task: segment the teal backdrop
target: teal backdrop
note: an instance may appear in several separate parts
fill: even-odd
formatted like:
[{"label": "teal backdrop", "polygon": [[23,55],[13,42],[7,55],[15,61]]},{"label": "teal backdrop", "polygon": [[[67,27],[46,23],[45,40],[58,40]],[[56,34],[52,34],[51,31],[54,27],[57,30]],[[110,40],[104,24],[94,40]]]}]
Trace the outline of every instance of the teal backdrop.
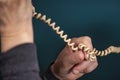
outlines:
[{"label": "teal backdrop", "polygon": [[[51,17],[53,22],[54,20],[61,28],[63,30],[68,34],[70,38],[75,37],[86,36],[86,35],[91,37],[93,42],[94,47],[95,47],[100,50],[104,49],[111,45],[118,46],[120,46],[120,0],[34,0],[32,4],[36,7],[36,11],[40,12],[47,15],[47,17]],[[39,63],[41,71],[41,73],[45,71],[49,65],[49,64],[55,60],[57,56],[64,47],[66,44],[53,30],[44,23],[35,19],[33,19],[34,32],[35,38],[35,42],[37,46]],[[89,74],[87,74],[78,80],[120,80],[120,55],[114,54],[112,54],[105,57],[98,57],[99,66],[98,67],[96,70]]]}]

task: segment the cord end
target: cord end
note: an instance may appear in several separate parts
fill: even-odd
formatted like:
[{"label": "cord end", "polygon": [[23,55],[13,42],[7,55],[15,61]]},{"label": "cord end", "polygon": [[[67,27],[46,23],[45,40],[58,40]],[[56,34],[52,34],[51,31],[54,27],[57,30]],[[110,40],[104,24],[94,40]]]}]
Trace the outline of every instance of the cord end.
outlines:
[{"label": "cord end", "polygon": [[120,47],[111,46],[110,48],[111,48],[113,53],[120,53]]}]

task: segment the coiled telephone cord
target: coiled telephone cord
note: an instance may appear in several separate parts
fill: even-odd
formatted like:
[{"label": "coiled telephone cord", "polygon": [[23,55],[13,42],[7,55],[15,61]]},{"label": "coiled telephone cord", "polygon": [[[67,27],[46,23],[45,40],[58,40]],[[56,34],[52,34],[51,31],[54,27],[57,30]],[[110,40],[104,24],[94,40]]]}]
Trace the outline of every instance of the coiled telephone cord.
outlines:
[{"label": "coiled telephone cord", "polygon": [[81,50],[89,54],[88,57],[89,60],[91,61],[95,61],[96,60],[96,56],[105,56],[111,53],[120,53],[120,47],[111,46],[106,49],[102,51],[100,51],[94,48],[93,50],[92,50],[85,45],[84,44],[80,44],[76,47],[74,42],[73,41],[72,43],[70,38],[66,38],[69,36],[66,34],[65,35],[63,30],[60,31],[60,26],[56,26],[56,23],[55,22],[51,22],[51,18],[48,18],[47,20],[46,15],[41,15],[43,14],[39,13],[36,12],[34,6],[33,9],[33,17],[35,17],[37,19],[41,20],[47,24],[55,31],[56,31],[57,34],[60,35],[61,38],[65,40],[63,41],[66,42],[68,46],[70,46],[71,47],[73,51],[80,50]]}]

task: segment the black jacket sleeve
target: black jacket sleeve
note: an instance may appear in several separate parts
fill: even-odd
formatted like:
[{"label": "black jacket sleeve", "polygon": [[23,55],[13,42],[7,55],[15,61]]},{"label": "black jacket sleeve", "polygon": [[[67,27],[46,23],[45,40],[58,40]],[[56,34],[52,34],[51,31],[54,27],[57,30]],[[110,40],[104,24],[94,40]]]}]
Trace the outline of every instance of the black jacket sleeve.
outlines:
[{"label": "black jacket sleeve", "polygon": [[27,44],[24,44],[17,46],[10,50],[5,53],[0,54],[0,69],[1,75],[0,75],[2,79],[3,80],[59,80],[55,77],[54,77],[49,67],[48,70],[40,77],[39,73],[39,69],[37,57],[36,47],[35,44],[29,43],[25,43]]}]

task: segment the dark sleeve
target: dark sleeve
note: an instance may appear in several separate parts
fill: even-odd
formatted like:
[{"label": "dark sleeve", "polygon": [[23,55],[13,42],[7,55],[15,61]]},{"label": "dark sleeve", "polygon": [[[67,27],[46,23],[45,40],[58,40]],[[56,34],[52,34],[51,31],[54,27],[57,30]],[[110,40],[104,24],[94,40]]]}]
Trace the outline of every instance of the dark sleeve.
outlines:
[{"label": "dark sleeve", "polygon": [[18,45],[20,46],[15,47],[7,52],[5,53],[0,54],[0,69],[1,75],[0,75],[2,79],[3,80],[58,80],[58,79],[54,77],[49,67],[48,69],[40,78],[39,71],[37,56],[36,48],[35,44],[29,43],[25,43],[27,44]]}]

